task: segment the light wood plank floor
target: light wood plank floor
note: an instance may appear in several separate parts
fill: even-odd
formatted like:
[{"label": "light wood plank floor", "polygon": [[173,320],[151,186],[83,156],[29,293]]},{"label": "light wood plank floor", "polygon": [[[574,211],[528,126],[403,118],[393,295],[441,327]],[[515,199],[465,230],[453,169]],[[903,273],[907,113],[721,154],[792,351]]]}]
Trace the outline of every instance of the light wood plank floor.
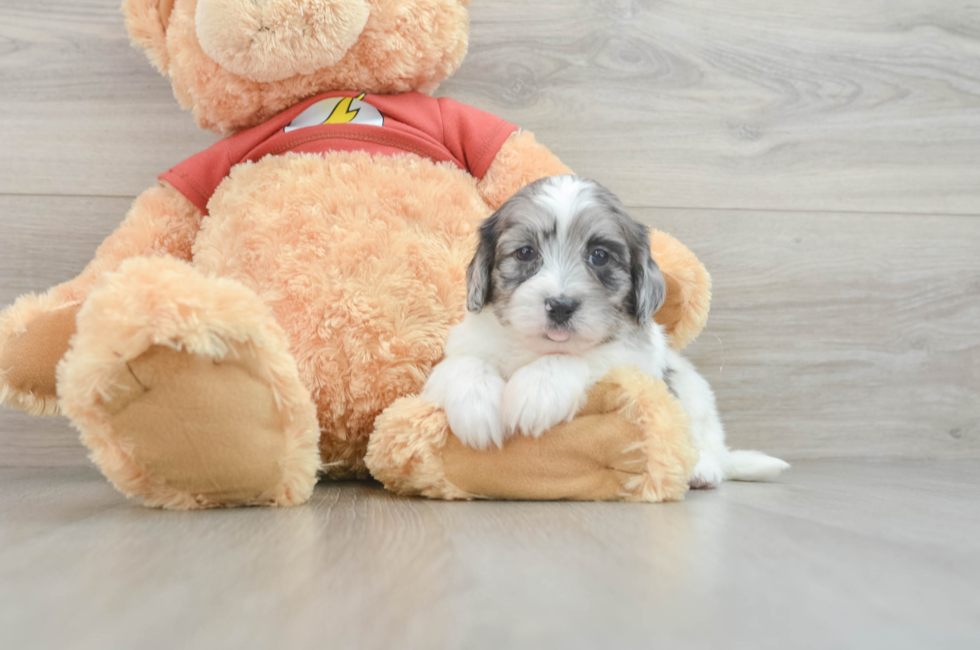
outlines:
[{"label": "light wood plank floor", "polygon": [[[665,507],[588,504],[450,504],[398,499],[371,485],[321,485],[309,507],[279,512],[256,510],[186,514],[150,512],[125,502],[96,474],[66,422],[0,411],[0,647],[269,647],[284,639],[297,647],[845,647],[977,647],[980,642],[977,497],[980,432],[980,0],[834,0],[806,3],[759,0],[475,0],[469,59],[438,92],[492,111],[532,131],[575,170],[609,185],[642,221],[675,234],[698,254],[715,277],[710,325],[688,352],[715,387],[733,446],[761,448],[799,462],[778,485],[729,485]],[[0,305],[73,276],[157,174],[215,141],[178,108],[168,85],[128,43],[116,0],[0,0]]]},{"label": "light wood plank floor", "polygon": [[685,502],[666,505],[543,503],[440,503],[398,498],[369,483],[319,486],[311,504],[297,509],[170,513],[143,509],[118,497],[93,469],[0,469],[0,646],[7,648],[393,648],[406,649],[509,648],[863,648],[977,648],[980,574],[980,461],[821,461],[800,462],[780,485],[726,484],[716,491],[691,494]]}]

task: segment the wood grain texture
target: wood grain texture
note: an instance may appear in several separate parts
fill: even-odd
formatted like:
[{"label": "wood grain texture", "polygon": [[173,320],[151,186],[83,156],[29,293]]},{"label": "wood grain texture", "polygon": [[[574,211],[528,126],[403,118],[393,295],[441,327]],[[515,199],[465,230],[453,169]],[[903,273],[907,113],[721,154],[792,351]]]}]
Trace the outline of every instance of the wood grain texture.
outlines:
[{"label": "wood grain texture", "polygon": [[980,577],[980,486],[978,461],[891,462],[813,461],[800,463],[776,485],[726,484],[718,490],[690,494],[685,502],[656,505],[565,503],[446,503],[398,498],[371,484],[320,485],[307,507],[175,513],[145,510],[115,494],[94,470],[0,470],[0,646],[7,648],[363,648],[494,648],[750,648],[754,650],[826,648],[975,648],[980,642],[976,586]]},{"label": "wood grain texture", "polygon": [[648,2],[627,0],[475,3],[471,53],[462,70],[442,90],[478,105],[488,105],[535,132],[579,174],[604,179],[628,204],[652,206],[979,213],[980,201],[980,2],[939,3],[928,0],[836,0],[814,3],[774,3],[763,0]]},{"label": "wood grain texture", "polygon": [[[604,180],[630,205],[980,214],[980,1],[936,2],[929,0],[844,0],[776,5],[764,0],[669,2],[613,0],[483,0],[472,4],[471,52],[460,71],[439,92],[497,113],[535,132],[577,172]],[[6,0],[0,7],[0,151],[0,192],[136,196],[161,172],[213,142],[175,103],[168,84],[127,43],[117,0]]]},{"label": "wood grain texture", "polygon": [[[980,220],[972,217],[656,209],[635,208],[632,215],[651,226],[671,232],[694,250],[714,276],[713,304],[708,326],[688,353],[715,388],[732,446],[763,449],[788,458],[859,456],[915,458],[980,458],[980,254]],[[40,291],[78,273],[103,237],[120,221],[130,202],[113,198],[0,196],[0,214],[18,214],[23,220],[5,227],[0,250],[0,298],[5,304],[24,291]],[[0,414],[0,466],[85,464],[84,452],[63,419],[37,420],[4,409]]]},{"label": "wood grain texture", "polygon": [[134,197],[155,182],[157,174],[210,145],[218,137],[197,128],[189,114],[179,109],[168,82],[150,66],[143,52],[130,46],[119,8],[121,0],[55,0],[41,4],[30,0],[4,0],[0,7],[0,136],[0,193]]},{"label": "wood grain texture", "polygon": [[[39,293],[78,274],[92,258],[98,245],[122,220],[131,203],[131,199],[98,197],[21,196],[0,195],[0,310],[21,295],[32,292]],[[88,464],[86,451],[65,418],[35,418],[11,409],[0,408],[0,466],[67,466]]]},{"label": "wood grain texture", "polygon": [[672,233],[694,250],[713,275],[713,300],[708,326],[687,353],[714,386],[732,446],[763,449],[792,458],[851,456],[934,458],[980,457],[980,254],[980,220],[971,217],[634,209],[634,217]]},{"label": "wood grain texture", "polygon": [[40,293],[79,274],[93,257],[98,246],[123,220],[132,202],[128,198],[0,195],[0,305],[7,305],[20,295],[31,292]]}]

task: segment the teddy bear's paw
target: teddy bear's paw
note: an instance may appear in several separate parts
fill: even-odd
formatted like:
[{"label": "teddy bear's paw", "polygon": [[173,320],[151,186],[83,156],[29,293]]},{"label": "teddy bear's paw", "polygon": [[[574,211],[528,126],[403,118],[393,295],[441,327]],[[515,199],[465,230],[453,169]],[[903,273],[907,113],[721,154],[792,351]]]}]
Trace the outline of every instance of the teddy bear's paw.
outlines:
[{"label": "teddy bear's paw", "polygon": [[234,281],[204,276],[189,265],[171,258],[143,258],[126,261],[116,273],[107,274],[79,311],[73,345],[57,369],[61,408],[81,432],[82,442],[92,449],[92,458],[107,477],[126,496],[142,496],[148,506],[182,509],[248,505],[293,505],[304,502],[313,490],[319,465],[319,426],[309,390],[301,383],[285,334],[255,293]]},{"label": "teddy bear's paw", "polygon": [[63,305],[53,297],[28,295],[18,300],[0,315],[0,402],[39,415],[57,415],[56,366],[68,350],[71,337],[75,332],[75,320],[80,305],[76,303]]},{"label": "teddy bear's paw", "polygon": [[101,401],[112,434],[151,483],[166,493],[185,494],[195,505],[273,504],[272,494],[283,479],[283,460],[287,453],[283,419],[267,374],[254,350],[244,347],[233,348],[221,359],[192,354],[164,346],[154,346],[125,365],[111,383],[112,388]]}]

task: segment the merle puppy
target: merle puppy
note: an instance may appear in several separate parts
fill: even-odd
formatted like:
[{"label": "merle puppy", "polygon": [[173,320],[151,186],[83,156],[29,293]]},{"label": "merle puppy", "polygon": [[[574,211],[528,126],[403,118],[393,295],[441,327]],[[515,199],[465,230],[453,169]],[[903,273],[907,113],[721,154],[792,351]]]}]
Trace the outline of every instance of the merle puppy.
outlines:
[{"label": "merle puppy", "polygon": [[463,443],[479,449],[502,444],[505,437],[518,433],[536,436],[577,413],[590,387],[616,365],[634,365],[653,377],[664,380],[690,416],[692,438],[701,455],[690,483],[694,487],[714,487],[725,479],[764,480],[775,478],[789,464],[759,452],[728,450],[712,389],[691,364],[668,346],[663,328],[652,319],[665,299],[665,280],[651,255],[647,228],[630,217],[614,194],[593,181],[565,175],[538,180],[520,190],[481,225],[479,246],[467,272],[467,317],[449,333],[445,359],[434,368],[421,396],[445,410],[451,429]]}]

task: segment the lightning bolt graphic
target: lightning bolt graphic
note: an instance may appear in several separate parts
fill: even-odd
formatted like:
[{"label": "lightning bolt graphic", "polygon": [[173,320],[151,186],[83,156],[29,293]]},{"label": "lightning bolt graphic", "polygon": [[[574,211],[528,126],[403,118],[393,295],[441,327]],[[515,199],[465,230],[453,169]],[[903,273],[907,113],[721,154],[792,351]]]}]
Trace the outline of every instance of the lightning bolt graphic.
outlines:
[{"label": "lightning bolt graphic", "polygon": [[351,122],[356,116],[360,109],[350,110],[350,106],[353,100],[363,100],[367,93],[363,93],[353,98],[348,97],[341,100],[335,107],[328,118],[322,124],[346,124]]}]

